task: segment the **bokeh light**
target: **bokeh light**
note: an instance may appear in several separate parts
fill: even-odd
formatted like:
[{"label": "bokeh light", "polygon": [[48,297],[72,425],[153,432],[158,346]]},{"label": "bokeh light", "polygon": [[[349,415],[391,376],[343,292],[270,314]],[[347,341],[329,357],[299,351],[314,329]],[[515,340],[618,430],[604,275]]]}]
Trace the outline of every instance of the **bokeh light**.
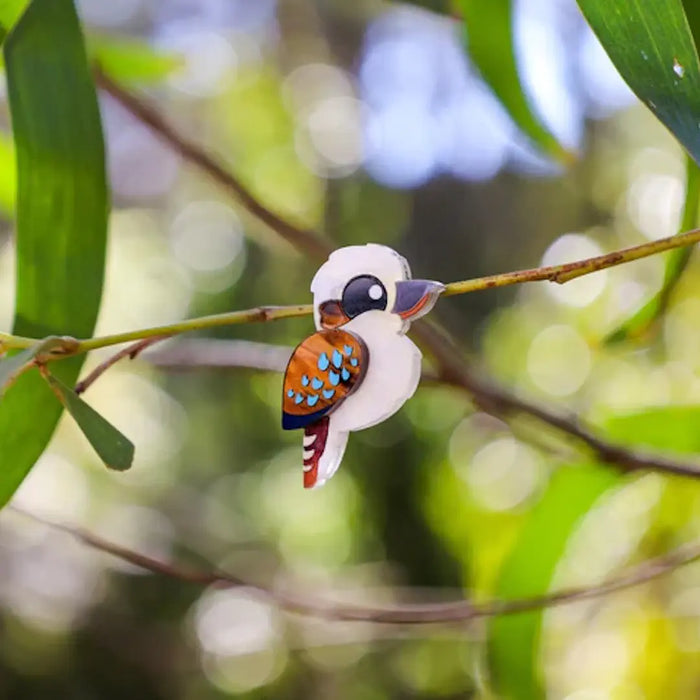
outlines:
[{"label": "bokeh light", "polygon": [[585,341],[574,328],[564,325],[553,325],[545,328],[533,339],[527,354],[527,365],[530,378],[540,390],[554,396],[567,396],[579,390],[588,376],[591,366],[591,353]]}]

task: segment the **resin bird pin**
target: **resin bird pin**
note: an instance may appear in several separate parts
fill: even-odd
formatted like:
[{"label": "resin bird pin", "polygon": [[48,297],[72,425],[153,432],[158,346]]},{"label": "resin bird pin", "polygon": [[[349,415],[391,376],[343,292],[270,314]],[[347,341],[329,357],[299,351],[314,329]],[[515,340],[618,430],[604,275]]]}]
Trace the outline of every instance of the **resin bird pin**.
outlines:
[{"label": "resin bird pin", "polygon": [[374,244],[342,248],[332,253],[316,274],[311,283],[316,331],[296,347],[287,365],[283,386],[283,429],[304,429],[303,446],[304,488],[311,488],[322,485],[335,473],[343,457],[349,432],[363,429],[381,422],[396,412],[415,392],[421,374],[421,352],[405,334],[411,321],[429,312],[445,287],[440,282],[412,279],[407,261],[390,247]]}]

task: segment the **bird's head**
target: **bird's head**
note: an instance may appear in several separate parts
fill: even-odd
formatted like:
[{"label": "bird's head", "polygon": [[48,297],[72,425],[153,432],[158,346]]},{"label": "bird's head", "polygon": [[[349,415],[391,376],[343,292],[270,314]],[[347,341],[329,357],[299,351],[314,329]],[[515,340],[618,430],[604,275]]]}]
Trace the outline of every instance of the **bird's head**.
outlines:
[{"label": "bird's head", "polygon": [[343,247],[333,252],[317,272],[311,283],[311,290],[314,296],[314,316],[317,329],[341,327],[364,313],[383,314],[400,330],[406,330],[410,322],[429,312],[444,289],[444,285],[434,281],[412,279],[408,262],[392,248],[378,244]]}]

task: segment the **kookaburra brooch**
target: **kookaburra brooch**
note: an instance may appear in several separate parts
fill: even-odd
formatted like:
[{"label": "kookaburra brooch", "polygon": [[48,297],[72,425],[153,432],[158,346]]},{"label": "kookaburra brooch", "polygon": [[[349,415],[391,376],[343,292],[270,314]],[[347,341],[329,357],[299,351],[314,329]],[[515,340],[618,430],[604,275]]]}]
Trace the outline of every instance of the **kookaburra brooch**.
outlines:
[{"label": "kookaburra brooch", "polygon": [[395,413],[416,390],[421,375],[421,352],[406,335],[411,322],[431,310],[444,287],[440,282],[412,279],[407,261],[391,248],[381,245],[369,244],[342,248],[332,253],[316,274],[311,283],[316,331],[296,347],[287,366],[284,379],[282,425],[285,430],[304,428],[303,447],[304,488],[311,488],[322,485],[335,473],[343,457],[349,432],[367,428],[383,421]]}]

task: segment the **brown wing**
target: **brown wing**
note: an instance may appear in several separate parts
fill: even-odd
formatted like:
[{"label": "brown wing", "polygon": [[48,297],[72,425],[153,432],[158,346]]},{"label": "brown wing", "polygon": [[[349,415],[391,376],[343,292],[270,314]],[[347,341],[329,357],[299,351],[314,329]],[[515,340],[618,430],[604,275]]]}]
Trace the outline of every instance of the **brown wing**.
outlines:
[{"label": "brown wing", "polygon": [[303,341],[294,351],[286,369],[283,387],[283,429],[302,428],[334,410],[360,383],[365,374],[369,359],[369,354],[365,344],[360,338],[348,331],[335,329],[318,331]]}]

